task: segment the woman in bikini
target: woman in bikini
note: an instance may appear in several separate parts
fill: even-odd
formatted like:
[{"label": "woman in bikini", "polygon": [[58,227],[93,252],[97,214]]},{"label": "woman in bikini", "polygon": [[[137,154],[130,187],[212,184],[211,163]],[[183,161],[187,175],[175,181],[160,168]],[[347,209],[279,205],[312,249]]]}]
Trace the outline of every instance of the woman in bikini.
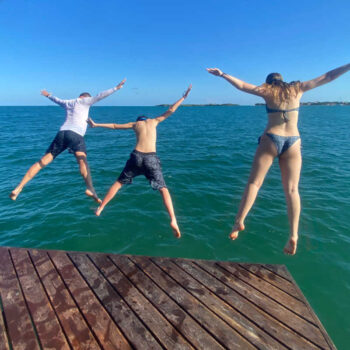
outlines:
[{"label": "woman in bikini", "polygon": [[278,157],[284,191],[286,197],[290,230],[290,235],[283,251],[287,254],[294,255],[297,248],[299,219],[300,213],[300,200],[298,186],[302,162],[300,146],[301,142],[297,124],[300,99],[304,92],[330,82],[350,70],[350,64],[348,64],[330,71],[320,77],[304,82],[298,82],[285,83],[279,73],[272,73],[268,75],[264,84],[257,86],[248,83],[227,74],[216,68],[206,69],[209,73],[223,78],[239,90],[262,97],[265,101],[268,118],[268,122],[264,132],[260,138],[254,159],[249,179],[245,189],[230,237],[233,241],[237,238],[239,231],[245,230],[244,221],[256,198],[259,190],[269,169],[273,162],[274,158]]}]

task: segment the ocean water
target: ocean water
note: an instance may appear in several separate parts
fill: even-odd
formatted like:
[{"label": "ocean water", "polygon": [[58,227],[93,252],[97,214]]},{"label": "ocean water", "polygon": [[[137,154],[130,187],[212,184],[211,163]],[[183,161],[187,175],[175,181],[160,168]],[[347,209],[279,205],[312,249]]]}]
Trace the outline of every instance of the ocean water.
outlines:
[{"label": "ocean water", "polygon": [[[74,156],[66,152],[61,155],[28,184],[14,203],[7,196],[21,179],[29,167],[42,156],[64,119],[64,111],[56,106],[44,107],[0,107],[0,245],[40,248],[120,253],[278,264],[285,263],[338,348],[350,349],[350,175],[349,128],[350,106],[307,106],[301,108],[299,125],[302,138],[303,165],[300,186],[302,202],[299,248],[296,257],[285,256],[282,251],[288,236],[288,223],[285,202],[277,160],[273,165],[246,222],[246,231],[233,243],[228,237],[249,173],[258,138],[266,124],[266,114],[262,106],[182,107],[158,128],[158,154],[161,160],[165,178],[173,199],[175,210],[183,237],[177,241],[168,226],[169,221],[159,193],[151,189],[144,177],[135,178],[133,185],[123,187],[98,219],[92,214],[96,204],[84,195],[84,182],[80,176]],[[135,144],[134,133],[130,130],[89,129],[86,136],[89,163],[98,195],[103,196],[119,174]],[[129,122],[142,113],[154,117],[166,110],[161,107],[93,107],[89,115],[98,122]]]}]

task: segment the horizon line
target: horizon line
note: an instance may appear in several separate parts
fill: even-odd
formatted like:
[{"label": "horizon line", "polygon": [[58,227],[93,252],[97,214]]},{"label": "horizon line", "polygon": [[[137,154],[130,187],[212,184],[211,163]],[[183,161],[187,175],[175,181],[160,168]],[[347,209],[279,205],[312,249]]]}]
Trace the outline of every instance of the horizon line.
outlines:
[{"label": "horizon line", "polygon": [[[205,106],[212,107],[216,106],[229,107],[247,107],[251,106],[256,107],[265,106],[265,103],[244,104],[228,103],[204,103],[200,104],[183,104],[178,107],[196,107]],[[350,105],[350,101],[308,101],[306,102],[301,102],[300,104],[301,106],[310,105],[324,104],[335,105]],[[173,105],[171,104],[157,104],[155,105],[113,105],[91,106],[94,107],[165,107]],[[0,103],[0,107],[61,107],[56,105],[16,105],[1,105]]]}]

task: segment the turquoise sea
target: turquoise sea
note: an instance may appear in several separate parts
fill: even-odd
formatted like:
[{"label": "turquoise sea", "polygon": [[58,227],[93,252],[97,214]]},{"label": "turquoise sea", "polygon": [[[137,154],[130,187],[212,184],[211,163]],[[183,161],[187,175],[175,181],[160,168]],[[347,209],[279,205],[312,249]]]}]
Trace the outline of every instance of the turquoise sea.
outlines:
[{"label": "turquoise sea", "polygon": [[[146,179],[138,177],[131,186],[125,186],[98,219],[93,215],[94,203],[84,195],[84,184],[74,157],[66,151],[29,183],[14,203],[7,197],[30,166],[42,156],[64,119],[64,111],[56,106],[44,107],[0,107],[0,245],[147,255],[279,264],[285,263],[338,348],[350,350],[350,160],[349,143],[350,106],[306,106],[301,108],[299,125],[302,138],[303,166],[300,187],[302,202],[299,249],[295,257],[286,257],[282,251],[288,236],[288,225],[285,202],[277,160],[269,172],[255,205],[246,221],[246,231],[233,243],[228,237],[249,173],[258,138],[266,124],[266,114],[263,106],[181,107],[171,118],[158,126],[158,152],[167,184],[172,195],[178,220],[183,236],[182,240],[175,240],[168,225],[168,218],[159,194],[151,189]],[[103,196],[119,174],[135,144],[133,132],[124,130],[89,129],[86,138],[88,157],[95,186],[99,195]],[[161,107],[92,107],[90,114],[97,122],[127,122],[142,114],[157,116],[166,109]]]}]

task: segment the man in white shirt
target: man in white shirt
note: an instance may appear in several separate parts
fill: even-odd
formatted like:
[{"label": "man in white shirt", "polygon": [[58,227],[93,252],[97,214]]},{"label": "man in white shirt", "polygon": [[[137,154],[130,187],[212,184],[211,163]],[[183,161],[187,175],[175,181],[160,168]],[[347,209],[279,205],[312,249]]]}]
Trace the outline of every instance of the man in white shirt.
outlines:
[{"label": "man in white shirt", "polygon": [[26,184],[41,170],[55,159],[59,154],[68,149],[70,153],[74,153],[80,168],[80,172],[85,181],[87,187],[85,192],[87,196],[92,197],[96,202],[100,203],[101,201],[98,197],[92,183],[90,171],[87,160],[86,149],[84,138],[86,131],[89,112],[89,107],[102,99],[107,97],[116,91],[122,88],[126,80],[126,78],[115,87],[105,91],[92,98],[89,93],[82,93],[78,98],[70,100],[63,100],[56,97],[44,90],[40,91],[42,95],[48,98],[62,107],[66,110],[66,119],[60,130],[42,158],[37,162],[31,166],[17,187],[10,193],[10,199],[15,200]]}]

